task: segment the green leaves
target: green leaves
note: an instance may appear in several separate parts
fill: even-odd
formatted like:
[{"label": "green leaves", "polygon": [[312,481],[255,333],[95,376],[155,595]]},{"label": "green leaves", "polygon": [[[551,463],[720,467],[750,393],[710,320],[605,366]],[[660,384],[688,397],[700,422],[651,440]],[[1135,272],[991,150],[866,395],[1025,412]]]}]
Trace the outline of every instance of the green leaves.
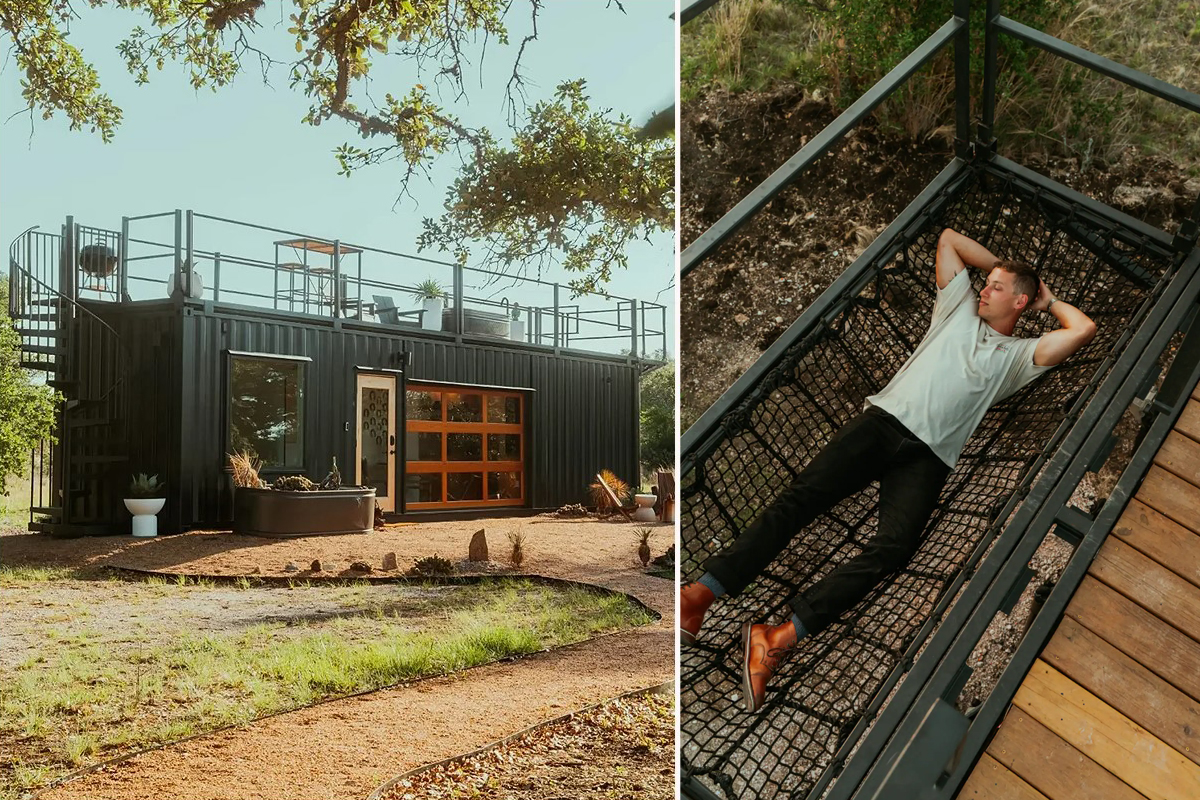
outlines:
[{"label": "green leaves", "polygon": [[[541,272],[555,263],[580,276],[570,284],[580,291],[603,287],[615,269],[627,266],[626,247],[631,241],[674,226],[673,142],[640,141],[629,119],[590,109],[583,80],[561,82],[553,98],[523,112],[512,98],[522,92],[518,59],[505,94],[518,128],[504,145],[483,128],[470,127],[435,101],[422,82],[377,101],[363,91],[376,59],[385,56],[411,61],[422,75],[433,75],[436,88],[464,93],[464,52],[479,42],[509,41],[504,19],[513,6],[510,0],[293,0],[287,31],[294,38],[295,59],[287,65],[292,87],[308,96],[311,105],[301,122],[316,126],[335,117],[349,123],[363,144],[344,143],[333,152],[339,174],[390,161],[403,162],[402,191],[413,174],[426,174],[437,157],[453,152],[461,157],[464,169],[447,196],[447,212],[439,220],[427,220],[418,246],[439,248],[463,262],[471,256],[494,268]],[[223,87],[239,74],[247,57],[257,58],[265,76],[276,61],[255,46],[261,0],[87,0],[94,10],[123,8],[144,17],[116,47],[139,85],[171,61],[186,67],[192,89]],[[65,112],[73,129],[88,127],[110,142],[121,121],[121,110],[100,89],[99,75],[68,40],[71,10],[64,0],[4,0],[0,26],[14,41],[25,101],[46,118]],[[539,0],[528,5],[536,28]]]},{"label": "green leaves", "polygon": [[594,291],[610,281],[613,269],[627,267],[626,246],[637,238],[674,227],[674,181],[673,142],[639,140],[630,119],[590,110],[583,81],[568,81],[559,85],[553,100],[535,105],[507,147],[490,139],[481,143],[477,158],[466,167],[447,195],[446,212],[439,220],[426,219],[417,245],[452,253],[461,263],[472,255],[491,269],[540,273],[553,264],[580,275],[569,283],[577,291]]},{"label": "green leaves", "polygon": [[6,491],[5,477],[24,474],[29,464],[30,450],[52,434],[58,398],[57,393],[49,387],[32,385],[29,374],[19,366],[19,339],[7,314],[8,304],[8,278],[0,278],[0,407],[5,411],[0,417],[0,495]]}]

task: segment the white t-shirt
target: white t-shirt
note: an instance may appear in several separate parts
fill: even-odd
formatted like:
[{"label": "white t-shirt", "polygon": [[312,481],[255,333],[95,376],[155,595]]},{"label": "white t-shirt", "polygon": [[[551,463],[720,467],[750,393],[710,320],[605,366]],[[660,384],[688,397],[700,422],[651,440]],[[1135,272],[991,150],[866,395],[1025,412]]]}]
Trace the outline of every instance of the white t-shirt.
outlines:
[{"label": "white t-shirt", "polygon": [[978,316],[978,299],[965,268],[938,292],[929,330],[914,352],[882,391],[866,399],[868,403],[889,412],[953,469],[963,447],[991,405],[1009,396],[1052,367],[1034,365],[1033,355],[1040,338],[1025,339],[1000,334]]}]

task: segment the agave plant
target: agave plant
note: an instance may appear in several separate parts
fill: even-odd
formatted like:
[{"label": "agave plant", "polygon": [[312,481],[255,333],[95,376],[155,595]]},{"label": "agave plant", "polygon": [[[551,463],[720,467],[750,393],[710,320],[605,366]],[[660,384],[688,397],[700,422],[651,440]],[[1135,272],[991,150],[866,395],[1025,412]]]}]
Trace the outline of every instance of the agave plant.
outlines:
[{"label": "agave plant", "polygon": [[417,284],[411,292],[411,294],[416,300],[421,301],[427,299],[444,299],[447,295],[445,288],[438,282],[435,279],[429,278]]},{"label": "agave plant", "polygon": [[635,531],[639,538],[638,555],[644,567],[648,566],[651,556],[651,549],[649,543],[649,539],[652,533],[652,528],[644,527]]},{"label": "agave plant", "polygon": [[163,488],[163,484],[158,479],[158,475],[149,475],[145,473],[140,473],[133,476],[129,490],[130,496],[134,498],[142,498],[157,497]]}]

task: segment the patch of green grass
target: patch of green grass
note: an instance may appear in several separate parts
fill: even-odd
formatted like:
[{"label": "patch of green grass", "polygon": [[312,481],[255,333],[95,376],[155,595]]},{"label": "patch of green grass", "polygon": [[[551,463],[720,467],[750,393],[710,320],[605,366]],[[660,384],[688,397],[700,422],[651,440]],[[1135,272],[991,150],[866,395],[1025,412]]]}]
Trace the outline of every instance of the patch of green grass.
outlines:
[{"label": "patch of green grass", "polygon": [[650,622],[649,613],[623,596],[535,585],[526,581],[499,580],[419,594],[421,619],[434,621],[426,630],[414,630],[409,614],[383,612],[298,624],[261,624],[231,632],[190,632],[163,646],[100,643],[84,629],[58,629],[48,638],[56,644],[0,678],[0,737],[23,743],[19,750],[0,754],[0,765],[26,764],[22,789],[30,789],[70,770],[103,758],[311,704],[319,700],[455,671],[584,639],[598,633]]},{"label": "patch of green grass", "polygon": [[0,564],[0,583],[24,584],[31,583],[41,583],[69,579],[77,577],[77,572],[74,568]]}]

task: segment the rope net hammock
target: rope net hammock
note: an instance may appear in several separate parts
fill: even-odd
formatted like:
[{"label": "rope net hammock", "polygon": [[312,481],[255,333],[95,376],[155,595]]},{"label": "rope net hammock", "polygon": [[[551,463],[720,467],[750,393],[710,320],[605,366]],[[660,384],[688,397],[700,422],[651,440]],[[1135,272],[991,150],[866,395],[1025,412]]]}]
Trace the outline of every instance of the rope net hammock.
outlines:
[{"label": "rope net hammock", "polygon": [[[965,178],[937,195],[901,236],[895,258],[868,266],[869,283],[857,295],[844,297],[832,321],[801,334],[740,404],[717,422],[682,481],[681,575],[685,581],[700,577],[704,560],[733,541],[788,484],[839,428],[862,409],[865,398],[881,389],[909,356],[927,330],[935,296],[935,245],[942,228],[950,227],[980,241],[998,256],[1033,263],[1056,295],[1079,307],[1097,323],[1098,333],[1087,347],[990,411],[967,444],[927,526],[922,546],[908,564],[827,629],[802,641],[769,683],[765,708],[751,715],[741,707],[740,626],[745,620],[781,622],[791,614],[786,601],[859,553],[876,530],[878,497],[875,485],[839,504],[795,536],[791,544],[741,596],[718,600],[706,618],[697,647],[682,652],[680,687],[682,771],[724,797],[772,796],[807,797],[851,735],[862,735],[884,700],[880,690],[894,670],[911,666],[910,645],[929,634],[950,603],[938,603],[976,549],[985,546],[1005,522],[999,517],[1010,498],[1022,498],[1041,466],[1165,286],[1175,262],[1163,246],[989,164],[972,166]],[[1014,336],[1036,336],[1055,327],[1049,315],[1029,314],[1019,320]],[[984,276],[971,269],[976,292]]]}]

